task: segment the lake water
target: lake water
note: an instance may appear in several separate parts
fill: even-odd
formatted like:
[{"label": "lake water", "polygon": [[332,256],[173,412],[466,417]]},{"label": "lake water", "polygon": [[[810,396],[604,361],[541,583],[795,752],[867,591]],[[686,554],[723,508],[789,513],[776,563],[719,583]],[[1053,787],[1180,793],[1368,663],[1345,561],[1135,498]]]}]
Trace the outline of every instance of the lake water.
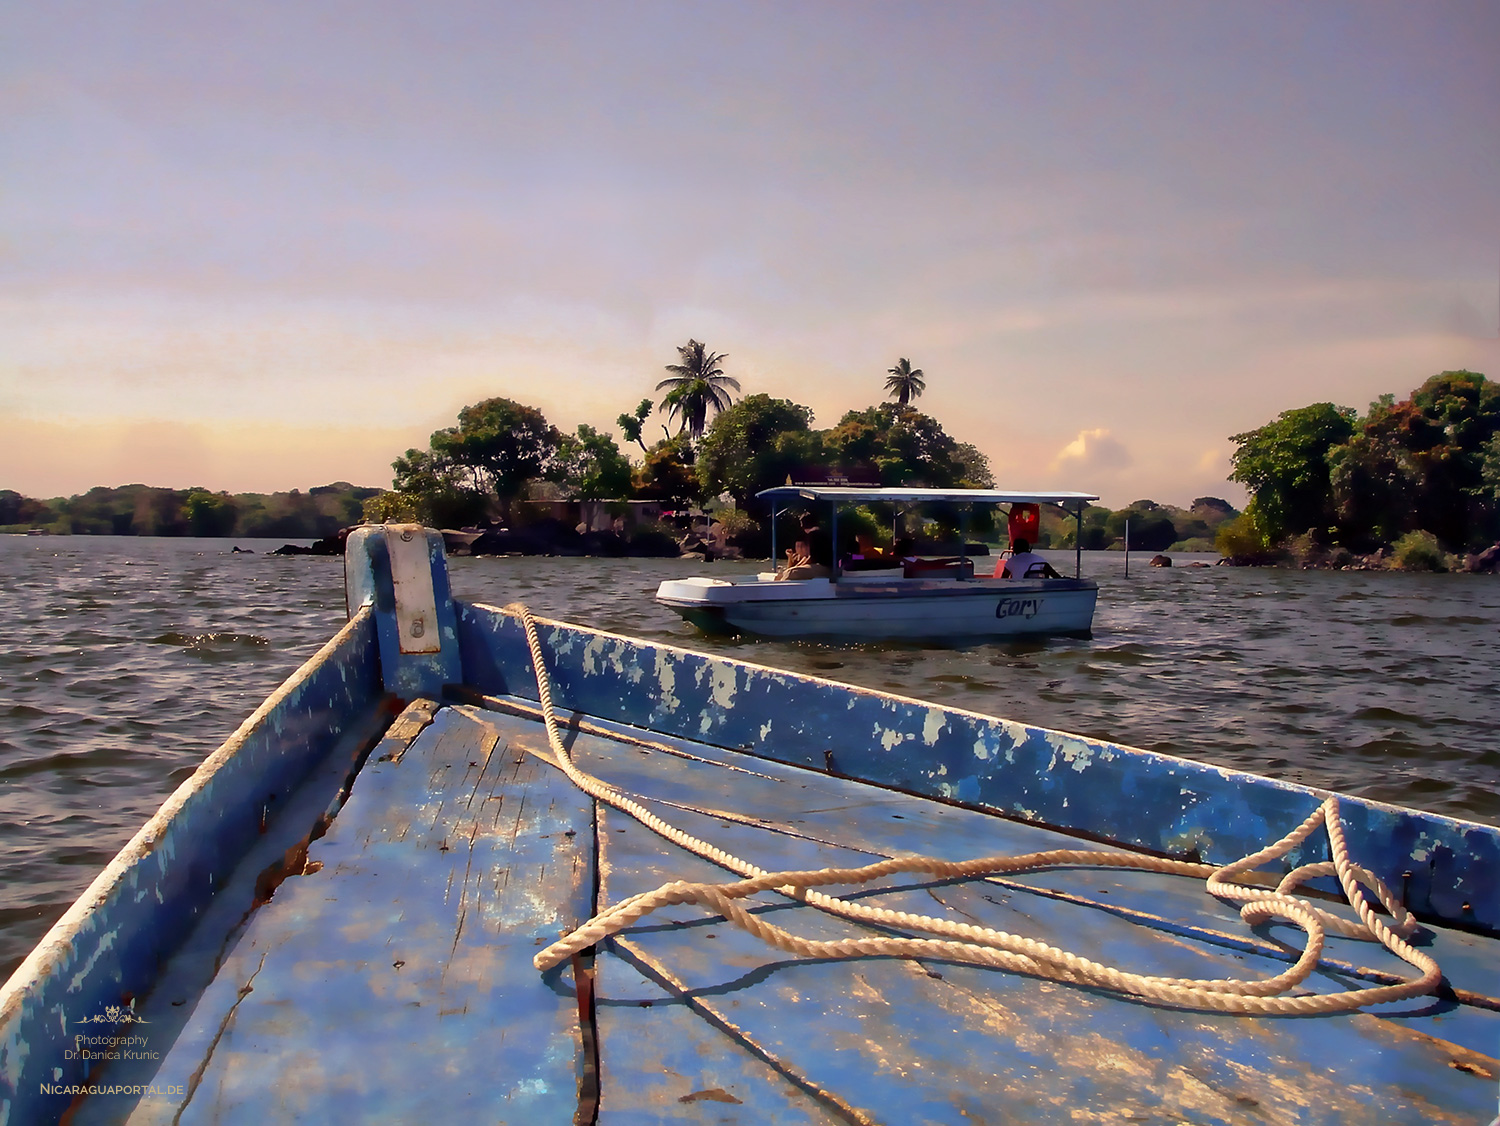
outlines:
[{"label": "lake water", "polygon": [[[1126,579],[1119,553],[1084,553],[1084,572],[1102,584],[1094,638],[1005,643],[960,649],[755,642],[705,639],[651,600],[660,580],[703,571],[703,564],[674,560],[492,558],[452,560],[452,583],[457,597],[499,605],[523,599],[541,614],[744,659],[1492,824],[1500,824],[1500,662],[1500,579],[1482,576],[1146,567],[1136,555]],[[344,621],[341,560],[265,555],[276,543],[240,541],[256,554],[230,554],[228,542],[137,538],[0,536],[0,934],[1,981],[155,809],[279,682],[320,646]],[[713,564],[712,574],[755,570],[754,564]],[[1073,555],[1048,552],[1069,574]]]}]

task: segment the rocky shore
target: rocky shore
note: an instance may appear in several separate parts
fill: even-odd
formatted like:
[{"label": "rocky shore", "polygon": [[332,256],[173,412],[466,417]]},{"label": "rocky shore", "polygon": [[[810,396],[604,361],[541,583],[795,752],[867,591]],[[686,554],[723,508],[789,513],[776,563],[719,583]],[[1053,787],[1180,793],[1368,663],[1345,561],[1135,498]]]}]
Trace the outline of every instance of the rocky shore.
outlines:
[{"label": "rocky shore", "polygon": [[1365,554],[1354,553],[1342,548],[1282,552],[1251,557],[1225,557],[1219,564],[1233,566],[1266,566],[1308,570],[1375,571],[1393,570],[1428,571],[1479,574],[1500,574],[1500,541],[1481,552],[1460,556],[1447,556],[1439,563],[1425,559],[1423,565],[1404,564],[1397,552],[1387,547]]}]

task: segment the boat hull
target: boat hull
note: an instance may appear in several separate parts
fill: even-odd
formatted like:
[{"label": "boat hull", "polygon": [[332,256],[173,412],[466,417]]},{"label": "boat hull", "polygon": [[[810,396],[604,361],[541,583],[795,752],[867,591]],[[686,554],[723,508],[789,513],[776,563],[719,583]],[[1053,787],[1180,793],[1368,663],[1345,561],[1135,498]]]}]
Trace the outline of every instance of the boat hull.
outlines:
[{"label": "boat hull", "polygon": [[821,638],[856,641],[899,640],[970,641],[1023,636],[1089,636],[1099,590],[1093,581],[1064,579],[1032,582],[998,580],[861,582],[817,580],[784,583],[678,580],[661,583],[656,600],[708,632],[739,633],[771,638]]},{"label": "boat hull", "polygon": [[[1500,924],[1500,830],[1350,797],[1340,801],[1349,852],[1427,925],[1419,940],[1447,977],[1439,994],[1353,1013],[1295,1020],[1184,1008],[929,956],[790,958],[708,912],[680,903],[542,974],[531,957],[602,906],[677,880],[724,881],[726,872],[572,785],[538,719],[540,692],[526,632],[513,613],[450,601],[442,575],[421,592],[442,638],[435,654],[400,616],[413,560],[393,539],[350,561],[351,625],[290,681],[166,805],[0,992],[0,1125],[178,1121],[689,1121],[930,1122],[1098,1120],[1307,1123],[1482,1121],[1492,1112],[1500,1004],[1491,986]],[[896,856],[960,860],[1098,843],[1109,849],[1227,864],[1301,824],[1327,795],[1272,779],[560,622],[537,622],[537,646],[573,762],[687,830],[773,871],[803,871]],[[1070,862],[1045,871],[973,881],[906,879],[861,893],[861,902],[1015,932],[1124,968],[1171,977],[1263,977],[1291,963],[1282,928],[1252,928],[1199,884],[1140,870],[1089,870]],[[1385,982],[1406,968],[1375,945],[1331,934],[1312,993]],[[868,938],[871,929],[768,894],[746,903],[757,916],[814,939]],[[1274,873],[1330,858],[1327,841],[1308,837]],[[94,1037],[136,1055],[78,1057]],[[426,683],[440,699],[414,700],[408,687]]]}]

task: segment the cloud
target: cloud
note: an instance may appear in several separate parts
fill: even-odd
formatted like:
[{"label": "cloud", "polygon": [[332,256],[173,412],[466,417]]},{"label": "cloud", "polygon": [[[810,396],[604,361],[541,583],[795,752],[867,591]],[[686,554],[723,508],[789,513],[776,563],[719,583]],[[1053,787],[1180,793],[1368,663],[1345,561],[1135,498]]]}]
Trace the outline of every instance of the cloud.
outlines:
[{"label": "cloud", "polygon": [[1058,452],[1051,465],[1053,472],[1064,468],[1105,471],[1127,468],[1133,464],[1133,457],[1122,443],[1111,435],[1107,428],[1084,429]]},{"label": "cloud", "polygon": [[1199,473],[1212,472],[1222,472],[1226,477],[1231,467],[1228,447],[1223,447],[1206,450],[1202,453],[1198,461],[1196,468]]}]

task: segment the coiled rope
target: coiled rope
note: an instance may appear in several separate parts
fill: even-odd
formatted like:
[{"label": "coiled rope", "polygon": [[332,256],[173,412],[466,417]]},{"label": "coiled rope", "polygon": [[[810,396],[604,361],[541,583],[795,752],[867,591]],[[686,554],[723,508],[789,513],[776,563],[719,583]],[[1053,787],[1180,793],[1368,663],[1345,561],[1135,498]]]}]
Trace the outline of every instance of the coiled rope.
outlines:
[{"label": "coiled rope", "polygon": [[[535,620],[527,607],[514,602],[503,609],[520,620],[529,648],[548,739],[558,765],[580,790],[631,816],[667,840],[745,878],[720,884],[674,881],[611,906],[533,957],[537,970],[548,970],[665,905],[695,903],[788,954],[813,958],[884,956],[937,959],[1024,973],[1068,984],[1097,987],[1164,1004],[1233,1013],[1304,1014],[1339,1012],[1431,993],[1442,979],[1436,962],[1407,942],[1417,924],[1378,877],[1350,861],[1335,796],[1329,796],[1301,825],[1268,847],[1223,867],[1120,852],[1056,850],[955,862],[925,857],[894,858],[859,867],[769,872],[677,828],[575,764],[561,738]],[[859,884],[902,872],[947,880],[1009,874],[1060,866],[1114,867],[1205,878],[1210,894],[1243,903],[1239,914],[1249,925],[1280,918],[1304,929],[1308,940],[1297,961],[1282,973],[1256,980],[1167,978],[1124,972],[1035,940],[994,929],[856,903],[813,889],[835,884]],[[1378,941],[1421,973],[1403,982],[1329,994],[1278,996],[1305,980],[1318,963],[1328,931]],[[826,941],[806,940],[767,922],[744,905],[745,898],[768,889],[855,922],[927,932],[938,938],[873,937]],[[1332,861],[1301,866],[1287,874],[1274,890],[1232,882],[1233,878],[1287,854],[1321,826],[1329,836]],[[1335,875],[1360,922],[1353,923],[1287,893],[1311,877]],[[1377,915],[1363,892],[1368,887],[1393,918],[1389,925]]]}]

